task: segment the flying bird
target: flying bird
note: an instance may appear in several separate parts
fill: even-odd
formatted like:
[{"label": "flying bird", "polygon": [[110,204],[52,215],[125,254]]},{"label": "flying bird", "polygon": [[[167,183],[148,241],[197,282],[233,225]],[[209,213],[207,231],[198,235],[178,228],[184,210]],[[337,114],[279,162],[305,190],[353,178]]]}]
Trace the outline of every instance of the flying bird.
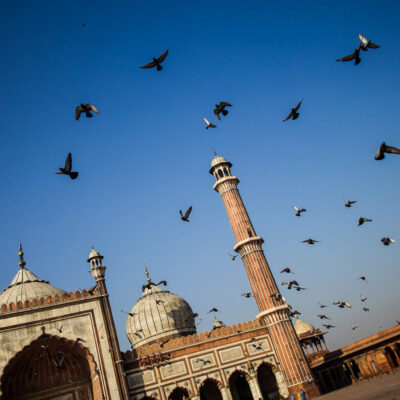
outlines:
[{"label": "flying bird", "polygon": [[338,301],[340,300],[333,302],[333,305],[338,305],[339,308],[345,308],[343,307],[352,308],[352,307],[349,303],[344,301]]},{"label": "flying bird", "polygon": [[357,201],[350,201],[345,198],[343,198],[343,199],[345,203],[345,207],[351,208],[349,207],[353,206],[351,205],[357,203]]},{"label": "flying bird", "polygon": [[168,286],[167,281],[165,280],[163,280],[159,282],[155,285],[160,286],[158,285]]},{"label": "flying bird", "polygon": [[319,317],[321,319],[330,319],[330,318],[323,314],[324,315],[317,315],[317,317]]},{"label": "flying bird", "polygon": [[321,309],[322,308],[326,308],[329,306],[319,303],[318,303]]},{"label": "flying bird", "polygon": [[328,329],[334,328],[336,327],[330,324],[321,324]]},{"label": "flying bird", "polygon": [[63,324],[60,324],[59,328],[57,328],[58,332],[61,333],[62,333]]},{"label": "flying bird", "polygon": [[221,120],[220,115],[221,112],[223,116],[226,116],[228,114],[228,110],[225,109],[225,107],[231,107],[233,106],[229,103],[223,101],[218,104],[215,104],[214,114],[215,114],[218,120]]},{"label": "flying bird", "polygon": [[272,298],[275,298],[276,300],[281,301],[285,303],[286,303],[286,300],[284,296],[279,293],[273,293],[269,296]]},{"label": "flying bird", "polygon": [[360,295],[360,299],[362,303],[363,302],[367,300],[367,297]]},{"label": "flying bird", "polygon": [[371,310],[369,308],[365,307],[363,307],[362,310],[366,312],[369,312]]},{"label": "flying bird", "polygon": [[290,273],[294,274],[294,272],[288,267],[286,267],[279,272],[281,273]]},{"label": "flying bird", "polygon": [[392,146],[387,146],[385,142],[382,142],[382,143],[378,149],[376,154],[375,156],[375,160],[381,160],[385,158],[385,157],[384,153],[393,154],[400,154],[400,149],[397,148]]},{"label": "flying bird", "polygon": [[292,108],[290,114],[282,121],[285,122],[290,119],[295,120],[299,117],[299,113],[298,111],[300,107],[303,100],[302,100],[295,106],[297,107]]},{"label": "flying bird", "polygon": [[93,117],[93,114],[89,111],[93,111],[98,114],[100,113],[96,107],[93,104],[89,103],[85,104],[79,103],[81,104],[77,106],[75,110],[75,119],[77,122],[80,118],[82,112],[83,113],[84,112],[87,118],[89,118]]},{"label": "flying bird", "polygon": [[287,285],[289,290],[293,287],[291,286],[299,286],[298,282],[295,280],[290,281],[286,280],[285,280],[281,282],[281,285]]},{"label": "flying bird", "polygon": [[247,298],[254,297],[252,293],[250,292],[242,292],[241,296],[243,296]]},{"label": "flying bird", "polygon": [[358,37],[360,40],[362,44],[361,46],[361,50],[366,51],[368,51],[368,48],[375,49],[381,48],[380,47],[380,46],[375,44],[370,41],[372,40],[368,40],[361,34],[359,34]]},{"label": "flying bird", "polygon": [[355,326],[351,325],[351,329],[354,330],[358,329],[359,327],[360,326]]},{"label": "flying bird", "polygon": [[209,312],[208,310],[208,313],[214,312],[218,312],[219,310],[216,308],[212,308],[212,310],[211,308]]},{"label": "flying bird", "polygon": [[315,243],[319,242],[319,241],[309,238],[310,239],[303,240],[302,243],[307,243],[311,245],[315,244]]},{"label": "flying bird", "polygon": [[361,277],[356,278],[362,280],[366,283],[368,283],[366,277],[365,276],[361,276]]},{"label": "flying bird", "polygon": [[168,48],[162,55],[157,58],[153,57],[153,61],[145,65],[140,67],[140,68],[145,69],[156,67],[157,69],[157,71],[161,71],[163,68],[160,64],[164,61],[168,54],[169,50]]},{"label": "flying bird", "polygon": [[361,42],[358,47],[358,48],[355,49],[353,53],[344,57],[337,59],[336,60],[336,61],[341,62],[345,62],[350,61],[354,59],[355,61],[354,65],[358,65],[361,61],[361,59],[359,56],[361,46]]},{"label": "flying bird", "polygon": [[188,218],[189,218],[190,214],[192,211],[192,206],[190,206],[186,211],[184,215],[183,216],[182,210],[179,210],[181,216],[181,220],[185,221],[186,222],[190,222]]},{"label": "flying bird", "polygon": [[302,215],[300,214],[307,211],[307,210],[303,208],[299,209],[295,206],[293,206],[293,208],[296,212],[296,214],[295,215],[299,217]]},{"label": "flying bird", "polygon": [[358,221],[358,226],[362,226],[361,225],[365,223],[363,222],[372,222],[372,219],[369,219],[364,217],[360,217]]},{"label": "flying bird", "polygon": [[383,237],[381,240],[381,243],[382,241],[383,245],[388,246],[391,244],[393,244],[397,242],[392,238],[387,237]]},{"label": "flying bird", "polygon": [[239,254],[233,255],[229,253],[228,253],[232,260],[233,261],[237,258]]},{"label": "flying bird", "polygon": [[53,356],[51,357],[57,369],[62,369],[63,367],[64,360],[65,358],[65,354],[60,351],[58,351],[58,354],[62,356],[61,357],[60,360],[58,360]]},{"label": "flying bird", "polygon": [[80,342],[85,342],[87,341],[81,338],[77,337],[74,342],[74,345]]},{"label": "flying bird", "polygon": [[194,361],[197,363],[201,362],[203,365],[211,364],[211,361],[209,360],[205,360],[201,358],[199,358]]},{"label": "flying bird", "polygon": [[290,317],[298,317],[296,316],[301,315],[301,312],[300,312],[296,310],[295,311],[291,311],[288,313]]},{"label": "flying bird", "polygon": [[198,313],[192,313],[192,315],[191,313],[185,321],[186,322],[192,319],[192,318],[196,318],[196,317],[201,321],[202,319]]},{"label": "flying bird", "polygon": [[295,289],[297,291],[305,290],[307,289],[299,286],[296,286]]},{"label": "flying bird", "polygon": [[128,312],[121,310],[120,309],[121,312],[126,314],[132,317],[137,314],[135,313]]},{"label": "flying bird", "polygon": [[206,125],[206,129],[211,128],[216,128],[217,126],[215,124],[211,123],[204,117],[203,119]]},{"label": "flying bird", "polygon": [[91,287],[88,291],[89,294],[93,295],[96,288],[97,288],[97,283],[95,286]]},{"label": "flying bird", "polygon": [[56,174],[62,174],[67,175],[73,180],[77,178],[78,176],[78,172],[73,172],[72,169],[72,154],[70,153],[68,153],[68,155],[66,159],[64,168],[59,168],[60,172],[56,172]]}]

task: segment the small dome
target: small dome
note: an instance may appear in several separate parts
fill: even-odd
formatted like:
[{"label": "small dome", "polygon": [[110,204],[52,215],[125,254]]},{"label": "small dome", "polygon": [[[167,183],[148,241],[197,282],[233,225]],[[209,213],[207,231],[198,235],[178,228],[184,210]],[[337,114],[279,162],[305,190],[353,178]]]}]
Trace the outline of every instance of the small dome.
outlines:
[{"label": "small dome", "polygon": [[164,291],[159,287],[152,284],[149,288],[145,288],[142,295],[130,312],[133,316],[127,317],[126,328],[127,334],[132,346],[137,347],[170,336],[183,336],[196,333],[195,323],[192,309],[186,301],[180,297],[168,291]]},{"label": "small dome", "polygon": [[49,282],[40,279],[34,274],[23,266],[17,273],[9,286],[0,293],[0,305],[13,303],[15,304],[19,301],[23,302],[27,300],[39,299],[43,297],[59,295],[60,296],[66,292],[49,284]]},{"label": "small dome", "polygon": [[87,260],[89,263],[92,258],[100,257],[102,259],[104,258],[98,251],[94,249],[93,245],[92,244],[92,249],[88,257],[88,260]]},{"label": "small dome", "polygon": [[298,335],[300,335],[306,333],[315,331],[315,327],[312,325],[299,319],[298,318],[294,326],[297,336]]},{"label": "small dome", "polygon": [[215,157],[213,159],[211,163],[211,167],[213,167],[218,164],[223,163],[227,163],[226,159],[220,156],[215,155]]}]

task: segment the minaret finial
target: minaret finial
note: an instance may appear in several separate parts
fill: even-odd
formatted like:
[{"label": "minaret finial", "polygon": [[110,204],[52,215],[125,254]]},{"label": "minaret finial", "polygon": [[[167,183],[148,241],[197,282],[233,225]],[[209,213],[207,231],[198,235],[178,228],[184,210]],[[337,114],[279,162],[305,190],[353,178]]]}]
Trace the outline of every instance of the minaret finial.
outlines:
[{"label": "minaret finial", "polygon": [[217,156],[217,154],[213,146],[213,152],[214,156]]},{"label": "minaret finial", "polygon": [[92,241],[91,246],[91,248],[94,249],[94,246]]},{"label": "minaret finial", "polygon": [[19,251],[18,255],[20,260],[18,264],[21,268],[24,268],[26,264],[26,263],[23,258],[24,254],[22,250],[22,247],[20,239],[19,241]]},{"label": "minaret finial", "polygon": [[145,266],[145,273],[147,277],[147,282],[150,282],[151,280],[150,276],[149,278],[149,274],[146,264]]}]

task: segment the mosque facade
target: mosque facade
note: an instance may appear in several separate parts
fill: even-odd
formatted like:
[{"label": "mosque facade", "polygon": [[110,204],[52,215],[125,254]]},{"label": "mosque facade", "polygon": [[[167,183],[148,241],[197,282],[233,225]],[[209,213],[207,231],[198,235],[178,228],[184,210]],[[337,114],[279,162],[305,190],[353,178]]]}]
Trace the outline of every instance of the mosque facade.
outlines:
[{"label": "mosque facade", "polygon": [[[21,243],[19,253],[19,270],[10,284],[0,294],[0,400],[235,400],[284,399],[302,390],[311,398],[330,388],[325,369],[342,368],[339,359],[331,357],[324,340],[324,333],[298,319],[294,326],[289,317],[289,308],[281,296],[262,249],[263,239],[257,235],[244,205],[237,187],[239,179],[231,174],[232,164],[221,157],[215,155],[209,172],[215,177],[214,189],[221,195],[236,241],[234,249],[241,256],[259,311],[255,319],[229,326],[216,319],[211,331],[197,332],[195,320],[198,316],[184,299],[153,283],[148,275],[140,297],[127,316],[126,331],[133,350],[121,353],[106,285],[106,267],[103,263],[103,256],[92,247],[88,260],[95,285],[91,289],[66,292],[39,278],[27,268]],[[400,336],[392,335],[391,339],[400,340]]]}]

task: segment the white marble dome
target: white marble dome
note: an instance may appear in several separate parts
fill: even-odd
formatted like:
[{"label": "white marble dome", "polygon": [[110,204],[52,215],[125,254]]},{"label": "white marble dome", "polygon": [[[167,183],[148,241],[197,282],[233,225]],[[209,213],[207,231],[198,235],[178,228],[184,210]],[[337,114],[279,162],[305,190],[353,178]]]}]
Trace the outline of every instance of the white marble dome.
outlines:
[{"label": "white marble dome", "polygon": [[159,340],[171,336],[183,336],[196,333],[196,327],[192,309],[186,301],[180,297],[153,284],[150,288],[145,288],[142,295],[129,313],[133,314],[128,316],[126,324],[126,332],[133,348]]},{"label": "white marble dome", "polygon": [[214,166],[219,164],[222,163],[227,163],[226,159],[223,157],[215,155],[215,157],[213,159],[211,163],[211,167],[215,167]]},{"label": "white marble dome", "polygon": [[306,333],[315,331],[315,327],[311,324],[306,322],[299,319],[298,318],[294,326],[297,336],[298,335],[300,335]]},{"label": "white marble dome", "polygon": [[49,282],[40,279],[25,267],[21,267],[8,287],[4,289],[0,294],[0,305],[13,303],[15,304],[19,301],[23,302],[27,300],[39,299],[43,297],[59,295],[60,296],[66,292],[49,284]]}]

